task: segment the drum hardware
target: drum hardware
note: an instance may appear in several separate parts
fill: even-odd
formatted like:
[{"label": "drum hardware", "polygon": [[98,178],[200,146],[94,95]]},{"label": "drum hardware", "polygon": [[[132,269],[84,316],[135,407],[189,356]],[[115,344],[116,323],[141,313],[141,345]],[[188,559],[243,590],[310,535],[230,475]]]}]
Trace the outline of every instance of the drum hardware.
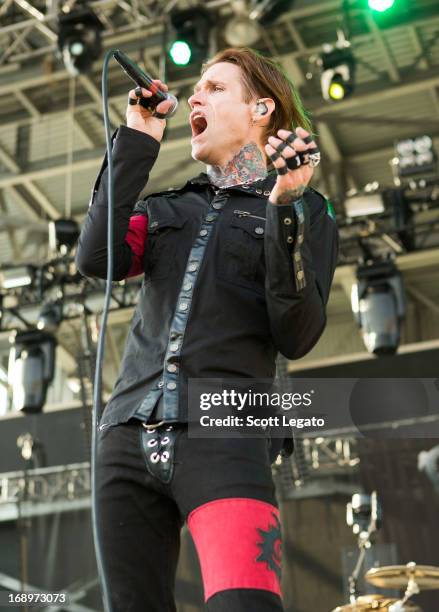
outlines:
[{"label": "drum hardware", "polygon": [[357,588],[358,578],[365,558],[366,550],[370,548],[373,543],[374,535],[380,527],[381,517],[381,507],[377,496],[377,492],[373,491],[371,495],[363,494],[353,494],[352,501],[347,504],[347,509],[346,520],[348,525],[352,527],[354,534],[358,535],[357,543],[360,552],[354,569],[349,578],[349,597],[351,604],[356,604],[358,593]]}]

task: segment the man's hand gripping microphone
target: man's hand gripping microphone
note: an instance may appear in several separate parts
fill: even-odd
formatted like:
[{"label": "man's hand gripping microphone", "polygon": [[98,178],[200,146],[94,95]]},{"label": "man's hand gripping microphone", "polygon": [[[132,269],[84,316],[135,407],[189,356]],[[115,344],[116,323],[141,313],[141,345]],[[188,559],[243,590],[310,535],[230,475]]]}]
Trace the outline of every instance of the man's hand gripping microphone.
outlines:
[{"label": "man's hand gripping microphone", "polygon": [[[116,50],[113,54],[114,59],[117,61],[127,75],[137,86],[135,92],[138,99],[129,98],[129,104],[135,105],[138,104],[144,108],[152,112],[154,117],[160,119],[167,119],[174,115],[178,106],[178,101],[176,97],[159,88],[158,81],[153,79],[139,68],[140,67],[131,60],[123,52]],[[156,107],[165,100],[172,101],[172,105],[165,113],[161,113],[156,110]],[[142,88],[147,90],[152,94],[148,97],[142,97]]]}]

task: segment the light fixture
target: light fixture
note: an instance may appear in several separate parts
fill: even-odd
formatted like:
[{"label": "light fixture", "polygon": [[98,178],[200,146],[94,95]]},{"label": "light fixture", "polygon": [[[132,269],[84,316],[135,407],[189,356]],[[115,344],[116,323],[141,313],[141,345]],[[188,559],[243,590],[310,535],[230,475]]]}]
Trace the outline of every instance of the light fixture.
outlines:
[{"label": "light fixture", "polygon": [[396,166],[399,178],[417,176],[420,174],[426,174],[437,171],[437,157],[432,138],[428,135],[424,134],[416,137],[395,141]]},{"label": "light fixture", "polygon": [[228,45],[236,47],[237,46],[244,46],[248,47],[253,45],[262,37],[262,28],[256,21],[251,19],[245,15],[235,15],[229,19],[224,29],[224,37]]},{"label": "light fixture", "polygon": [[93,63],[99,57],[101,50],[101,30],[104,28],[98,18],[92,10],[88,8],[76,8],[70,12],[60,15],[58,19],[58,47],[63,59],[65,66],[69,73],[75,76],[90,70]]},{"label": "light fixture", "polygon": [[52,334],[37,330],[30,330],[22,332],[17,332],[9,338],[12,345],[9,356],[8,380],[12,390],[12,405],[15,410],[27,413],[36,413],[41,412],[45,402],[48,387],[54,377],[56,339]]},{"label": "light fixture", "polygon": [[356,217],[373,215],[383,213],[385,209],[382,196],[378,193],[373,194],[367,193],[362,194],[357,194],[346,198],[344,204],[346,215],[352,218]]},{"label": "light fixture", "polygon": [[210,43],[210,35],[212,23],[212,16],[210,12],[199,4],[197,7],[181,10],[175,10],[171,12],[167,29],[167,58],[171,59],[171,64],[178,67],[183,67],[194,64],[198,65],[207,59],[209,53]]},{"label": "light fixture", "polygon": [[406,304],[404,289],[401,275],[392,261],[388,260],[373,260],[358,266],[356,275],[358,282],[353,284],[351,292],[351,304],[354,317],[362,332],[363,340],[368,351],[378,356],[394,354],[399,346],[400,336],[400,325],[405,316]]},{"label": "light fixture", "polygon": [[380,12],[384,12],[392,8],[395,3],[395,0],[368,0],[368,4],[369,8],[375,11]]},{"label": "light fixture", "polygon": [[320,57],[320,64],[322,69],[321,80],[321,85],[322,95],[325,100],[330,100],[339,101],[347,97],[354,91],[355,81],[356,62],[349,43],[346,39],[342,31],[339,31],[336,45],[334,46],[327,44],[323,45],[323,52]]},{"label": "light fixture", "polygon": [[174,63],[179,66],[186,66],[190,61],[192,56],[192,52],[191,48],[187,42],[178,40],[173,42],[169,51],[169,55]]},{"label": "light fixture", "polygon": [[5,266],[0,269],[0,285],[2,289],[7,290],[16,289],[32,285],[35,275],[35,269],[29,265],[24,265],[20,266]]},{"label": "light fixture", "polygon": [[326,100],[340,101],[350,95],[354,90],[356,64],[355,59],[350,49],[341,50],[335,49],[328,53],[324,53],[321,57],[323,69],[321,77],[321,86],[323,98]]},{"label": "light fixture", "polygon": [[54,221],[49,222],[49,246],[52,252],[57,253],[61,255],[65,255],[71,251],[76,244],[80,234],[79,224],[73,219],[61,218]]},{"label": "light fixture", "polygon": [[58,301],[59,302],[48,302],[43,305],[39,314],[37,325],[38,330],[42,330],[53,333],[58,329],[59,325],[62,320],[63,311],[63,307],[62,303]]}]

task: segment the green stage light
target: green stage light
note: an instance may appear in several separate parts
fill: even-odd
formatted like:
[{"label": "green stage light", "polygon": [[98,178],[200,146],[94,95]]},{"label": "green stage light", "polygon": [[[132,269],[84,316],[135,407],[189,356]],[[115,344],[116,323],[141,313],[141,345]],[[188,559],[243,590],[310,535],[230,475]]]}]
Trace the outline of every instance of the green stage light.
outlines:
[{"label": "green stage light", "polygon": [[179,66],[184,66],[188,65],[191,59],[192,53],[191,49],[188,43],[184,41],[176,40],[178,41],[173,42],[169,51],[169,55],[174,63]]},{"label": "green stage light", "polygon": [[368,0],[368,2],[369,8],[375,11],[383,13],[384,12],[388,10],[394,5],[395,1],[396,0]]}]

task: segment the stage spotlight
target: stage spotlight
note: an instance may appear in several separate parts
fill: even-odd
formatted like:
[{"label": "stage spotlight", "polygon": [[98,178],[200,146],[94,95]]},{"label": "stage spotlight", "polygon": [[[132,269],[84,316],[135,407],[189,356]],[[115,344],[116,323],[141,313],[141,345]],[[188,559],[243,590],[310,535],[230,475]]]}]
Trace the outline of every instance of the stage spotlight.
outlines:
[{"label": "stage spotlight", "polygon": [[94,61],[98,59],[101,51],[101,30],[104,28],[98,18],[93,11],[87,8],[78,8],[69,13],[60,15],[58,21],[58,47],[63,59],[65,66],[69,73],[75,76],[81,73],[87,72],[91,67]]},{"label": "stage spotlight", "polygon": [[369,352],[379,356],[384,355],[393,355],[399,346],[400,336],[400,325],[405,316],[406,304],[404,289],[401,275],[393,263],[388,260],[377,260],[359,266],[357,270],[357,283],[353,284],[351,294],[351,300],[352,310],[356,321],[361,329],[364,343]]},{"label": "stage spotlight", "polygon": [[244,15],[234,15],[226,24],[224,31],[224,37],[228,45],[236,47],[237,46],[252,46],[261,38],[262,32],[261,26],[255,21]]},{"label": "stage spotlight", "polygon": [[182,66],[188,65],[190,61],[192,56],[192,52],[191,48],[187,42],[178,40],[173,42],[170,49],[169,54],[175,65]]},{"label": "stage spotlight", "polygon": [[373,10],[381,13],[386,11],[393,7],[394,3],[395,5],[395,0],[368,0],[368,4],[369,8]]},{"label": "stage spotlight", "polygon": [[71,251],[76,244],[80,233],[79,225],[75,220],[62,218],[55,221],[51,221],[49,224],[49,245],[52,252],[57,253],[61,255],[65,255]]},{"label": "stage spotlight", "polygon": [[56,332],[62,319],[63,311],[63,306],[61,302],[49,302],[44,304],[40,312],[37,324],[37,329],[42,330],[52,333]]},{"label": "stage spotlight", "polygon": [[21,288],[32,285],[35,275],[35,269],[29,265],[24,265],[22,266],[6,266],[1,268],[0,273],[0,285],[2,289],[9,290],[19,288]]},{"label": "stage spotlight", "polygon": [[324,99],[338,101],[343,99],[350,95],[354,90],[356,62],[352,52],[348,45],[343,48],[330,48],[321,55],[321,64],[322,68],[321,83],[322,94]]},{"label": "stage spotlight", "polygon": [[45,402],[48,387],[54,376],[56,340],[52,334],[37,330],[22,331],[10,337],[10,341],[13,345],[10,351],[8,375],[9,383],[12,389],[12,403],[15,410],[27,413],[36,413],[41,412]]},{"label": "stage spotlight", "polygon": [[181,68],[191,65],[199,65],[206,60],[209,54],[210,42],[210,34],[212,23],[212,17],[210,12],[202,6],[198,6],[193,8],[173,11],[170,15],[170,21],[167,28],[167,59],[168,57],[172,66]]},{"label": "stage spotlight", "polygon": [[422,135],[416,137],[395,141],[396,165],[399,178],[406,177],[419,176],[419,174],[427,174],[437,172],[437,157],[432,138],[428,135]]}]

